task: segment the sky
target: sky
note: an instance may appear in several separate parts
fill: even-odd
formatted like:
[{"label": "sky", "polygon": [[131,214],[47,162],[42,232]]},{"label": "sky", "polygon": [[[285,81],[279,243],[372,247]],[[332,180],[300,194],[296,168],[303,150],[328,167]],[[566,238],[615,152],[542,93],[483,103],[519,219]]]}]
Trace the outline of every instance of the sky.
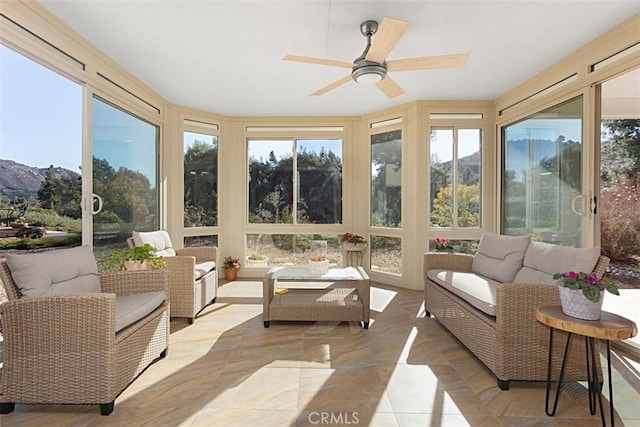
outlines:
[{"label": "sky", "polygon": [[45,168],[52,164],[80,173],[82,134],[82,86],[55,73],[0,44],[0,159],[11,160],[31,166]]}]

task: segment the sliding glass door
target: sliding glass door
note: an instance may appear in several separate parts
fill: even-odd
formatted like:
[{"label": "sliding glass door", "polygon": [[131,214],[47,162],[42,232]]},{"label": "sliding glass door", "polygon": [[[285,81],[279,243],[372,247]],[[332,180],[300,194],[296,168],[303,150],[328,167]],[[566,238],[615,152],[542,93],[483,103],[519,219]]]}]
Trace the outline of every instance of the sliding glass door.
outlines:
[{"label": "sliding glass door", "polygon": [[530,234],[537,240],[564,245],[580,247],[585,243],[584,234],[587,229],[592,202],[585,193],[583,166],[583,100],[580,96],[502,128],[502,234],[519,235]]},{"label": "sliding glass door", "polygon": [[158,229],[159,225],[158,153],[159,145],[159,127],[108,103],[95,96],[92,101],[93,133],[92,153],[93,171],[93,199],[92,203],[94,251],[100,263],[113,249],[125,247],[125,242],[133,230],[141,231]]}]

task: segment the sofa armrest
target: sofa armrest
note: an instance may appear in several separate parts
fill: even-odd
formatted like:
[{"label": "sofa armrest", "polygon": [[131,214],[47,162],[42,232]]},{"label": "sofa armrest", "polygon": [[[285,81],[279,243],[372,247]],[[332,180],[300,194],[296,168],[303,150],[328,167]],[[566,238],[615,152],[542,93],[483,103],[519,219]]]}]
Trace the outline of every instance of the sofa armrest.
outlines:
[{"label": "sofa armrest", "polygon": [[175,253],[179,256],[191,256],[195,257],[196,263],[199,263],[209,261],[217,261],[217,247],[210,246],[208,247],[192,247],[177,249]]},{"label": "sofa armrest", "polygon": [[[509,283],[498,285],[496,295],[497,299],[496,308],[496,330],[498,347],[497,351],[504,356],[505,363],[517,366],[531,364],[533,360],[542,365],[536,369],[543,373],[547,355],[549,339],[549,328],[536,321],[536,310],[540,307],[560,304],[558,287],[554,285],[538,284]],[[529,369],[535,369],[531,365]]]},{"label": "sofa armrest", "polygon": [[168,275],[167,268],[160,269],[110,272],[101,274],[100,279],[102,290],[103,292],[112,293],[119,295],[127,295],[145,292],[158,291],[164,291],[168,296]]},{"label": "sofa armrest", "polygon": [[173,256],[171,257],[164,257],[164,258],[168,272],[168,281],[172,284],[171,288],[175,291],[177,288],[188,289],[193,289],[195,281],[195,270],[196,258],[193,256]]},{"label": "sofa armrest", "polygon": [[0,305],[0,315],[3,320],[3,332],[5,340],[5,362],[12,357],[51,359],[50,363],[57,364],[62,354],[73,353],[79,358],[83,352],[92,353],[114,348],[115,338],[115,314],[116,296],[112,293],[92,293],[50,297],[24,298],[9,301]]},{"label": "sofa armrest", "polygon": [[426,277],[427,271],[433,269],[439,269],[459,271],[470,271],[473,260],[473,256],[468,254],[452,253],[438,253],[428,252],[424,254],[424,264],[423,262],[424,276],[426,281]]}]

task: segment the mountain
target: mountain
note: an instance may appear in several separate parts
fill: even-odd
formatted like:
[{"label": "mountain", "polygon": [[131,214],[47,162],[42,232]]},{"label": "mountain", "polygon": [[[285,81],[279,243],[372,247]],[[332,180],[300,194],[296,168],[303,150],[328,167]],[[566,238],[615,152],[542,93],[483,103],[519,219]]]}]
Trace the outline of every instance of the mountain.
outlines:
[{"label": "mountain", "polygon": [[[10,160],[6,160],[0,159],[0,197],[11,200],[16,197],[25,198],[29,204],[38,205],[37,194],[45,177],[48,168],[39,168],[26,165]],[[65,177],[80,177],[78,173],[59,167],[55,167],[54,170],[58,178]]]}]

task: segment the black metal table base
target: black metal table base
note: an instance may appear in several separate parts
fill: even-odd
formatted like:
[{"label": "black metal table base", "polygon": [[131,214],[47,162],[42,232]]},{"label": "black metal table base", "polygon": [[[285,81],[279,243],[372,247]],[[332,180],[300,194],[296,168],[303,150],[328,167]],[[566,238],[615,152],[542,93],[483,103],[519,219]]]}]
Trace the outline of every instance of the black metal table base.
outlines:
[{"label": "black metal table base", "polygon": [[[600,412],[602,425],[606,427],[605,415],[603,410],[602,395],[602,385],[598,380],[598,373],[596,361],[597,353],[595,338],[591,337],[585,336],[585,345],[588,389],[589,397],[589,407],[591,415],[595,415],[597,409],[596,404],[596,397]],[[563,358],[556,389],[553,406],[550,411],[549,406],[549,401],[551,385],[551,373],[553,342],[554,329],[553,326],[550,331],[546,392],[545,411],[548,416],[554,416],[556,412],[558,400],[566,363],[569,346],[572,337],[572,333],[568,333],[564,351]],[[605,339],[607,348],[607,363],[609,394],[609,405],[611,426],[614,426],[613,388],[611,378],[611,364],[610,341]]]}]

